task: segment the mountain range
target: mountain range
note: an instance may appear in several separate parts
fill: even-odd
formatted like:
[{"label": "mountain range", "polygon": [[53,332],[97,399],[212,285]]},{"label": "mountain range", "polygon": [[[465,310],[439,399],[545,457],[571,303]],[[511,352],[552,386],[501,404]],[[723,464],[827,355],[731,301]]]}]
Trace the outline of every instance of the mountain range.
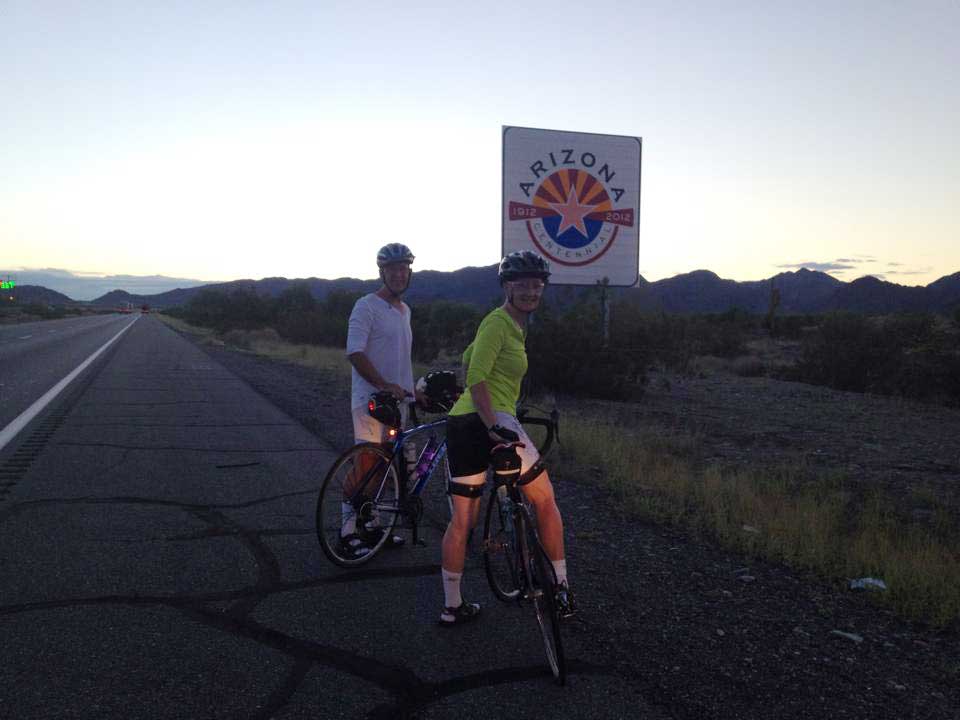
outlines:
[{"label": "mountain range", "polygon": [[[721,278],[708,270],[699,270],[652,282],[640,278],[638,285],[630,288],[610,288],[611,301],[625,301],[644,310],[672,313],[715,313],[737,308],[750,313],[765,313],[769,310],[772,289],[776,288],[780,297],[779,312],[788,314],[813,313],[842,310],[868,314],[882,314],[894,312],[948,312],[960,306],[960,271],[925,286],[903,286],[868,276],[849,282],[841,281],[825,273],[803,269],[793,272],[784,272],[766,280],[740,282]],[[21,302],[38,301],[53,304],[81,304],[101,308],[117,307],[126,302],[160,308],[183,305],[204,290],[227,292],[242,290],[275,297],[297,282],[306,285],[315,298],[322,300],[332,291],[371,292],[379,287],[379,281],[342,278],[332,280],[316,278],[296,279],[276,277],[257,280],[248,279],[176,289],[156,294],[133,294],[123,290],[113,290],[89,302],[74,302],[64,295],[42,287],[26,285],[16,287]],[[468,267],[453,272],[417,271],[405,299],[413,304],[440,299],[463,302],[485,308],[497,302],[500,295],[495,265],[483,267]],[[551,286],[547,290],[548,301],[567,305],[587,292],[589,287]]]}]

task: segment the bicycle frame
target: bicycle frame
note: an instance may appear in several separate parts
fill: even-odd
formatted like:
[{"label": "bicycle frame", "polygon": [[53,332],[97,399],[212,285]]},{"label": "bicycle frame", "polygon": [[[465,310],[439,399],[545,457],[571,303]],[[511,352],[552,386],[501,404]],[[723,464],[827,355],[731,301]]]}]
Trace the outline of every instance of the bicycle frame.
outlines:
[{"label": "bicycle frame", "polygon": [[419,512],[410,508],[411,498],[418,499],[423,492],[429,480],[446,457],[447,449],[446,438],[440,440],[436,451],[426,471],[421,474],[412,488],[408,488],[409,476],[403,452],[407,440],[415,435],[446,425],[446,418],[432,422],[423,424],[398,433],[397,437],[393,442],[390,452],[390,461],[397,470],[400,481],[397,513],[408,517],[411,521],[412,541],[413,545],[422,544],[419,538]]}]

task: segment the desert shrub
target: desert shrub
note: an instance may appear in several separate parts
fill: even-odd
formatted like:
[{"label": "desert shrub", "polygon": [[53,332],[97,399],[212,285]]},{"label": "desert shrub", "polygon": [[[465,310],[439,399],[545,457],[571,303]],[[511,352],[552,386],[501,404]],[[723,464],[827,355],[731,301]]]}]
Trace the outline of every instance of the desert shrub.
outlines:
[{"label": "desert shrub", "polygon": [[800,340],[806,329],[819,326],[822,318],[812,315],[786,315],[777,317],[775,325],[775,336],[780,338],[792,340]]},{"label": "desert shrub", "polygon": [[644,313],[627,305],[621,304],[614,307],[611,320],[611,345],[632,348],[642,348],[649,358],[679,372],[690,372],[694,358],[707,355],[723,358],[734,358],[744,353],[747,339],[755,329],[758,321],[737,308],[722,314],[694,316],[670,315],[663,313]]},{"label": "desert shrub", "polygon": [[79,310],[72,308],[67,308],[61,305],[51,305],[43,302],[33,301],[22,307],[23,312],[46,320],[63,318],[70,314],[79,314]]},{"label": "desert shrub", "polygon": [[781,377],[858,392],[871,392],[923,400],[933,400],[950,404],[960,404],[960,344],[955,333],[947,333],[940,329],[934,316],[923,314],[901,314],[876,319],[847,313],[834,313],[825,316],[816,331],[804,335],[801,359],[796,368],[781,373]]},{"label": "desert shrub", "polygon": [[528,335],[529,380],[531,393],[544,389],[600,398],[626,400],[642,395],[649,355],[647,348],[632,349],[622,335],[622,329],[611,323],[610,343],[604,347],[601,328],[595,305],[588,302],[571,307],[561,315],[555,314],[549,307],[538,313]]},{"label": "desert shrub", "polygon": [[284,339],[294,343],[344,346],[346,339],[348,318],[359,292],[333,291],[322,302],[315,299],[305,284],[295,284],[274,299],[245,290],[235,290],[229,293],[210,289],[202,290],[182,308],[170,308],[166,312],[193,325],[212,328],[223,333],[233,330],[249,330],[271,327]]},{"label": "desert shrub", "polygon": [[297,283],[283,291],[272,303],[271,313],[273,317],[275,328],[281,337],[295,343],[308,343],[318,335],[317,310],[318,304],[306,285]]},{"label": "desert shrub", "polygon": [[233,329],[250,330],[266,326],[271,322],[270,299],[262,297],[250,290],[234,290],[229,293],[205,288],[187,303],[182,318],[191,324],[213,328],[221,332],[226,332]]},{"label": "desert shrub", "polygon": [[415,359],[420,362],[428,363],[434,360],[442,349],[459,355],[472,340],[482,317],[480,311],[473,306],[463,303],[441,300],[431,302],[413,307],[411,321],[414,343],[413,351]]}]

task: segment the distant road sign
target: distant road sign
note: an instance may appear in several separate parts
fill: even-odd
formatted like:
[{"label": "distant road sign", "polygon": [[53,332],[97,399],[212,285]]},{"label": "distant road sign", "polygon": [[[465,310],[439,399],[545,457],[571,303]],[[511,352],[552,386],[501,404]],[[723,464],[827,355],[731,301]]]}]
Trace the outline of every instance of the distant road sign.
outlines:
[{"label": "distant road sign", "polygon": [[640,181],[642,138],[504,126],[503,134],[502,253],[528,249],[538,251],[552,263],[551,284],[592,285],[606,277],[613,286],[632,286],[638,281]]}]

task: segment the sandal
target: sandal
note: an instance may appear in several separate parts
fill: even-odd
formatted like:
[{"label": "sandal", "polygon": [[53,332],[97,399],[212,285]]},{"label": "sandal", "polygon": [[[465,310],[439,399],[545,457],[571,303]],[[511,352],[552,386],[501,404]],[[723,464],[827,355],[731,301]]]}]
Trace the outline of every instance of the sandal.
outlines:
[{"label": "sandal", "polygon": [[364,539],[354,532],[340,538],[341,548],[345,556],[351,559],[358,559],[363,557],[369,553],[371,549]]},{"label": "sandal", "polygon": [[480,605],[477,603],[470,603],[463,601],[460,606],[456,608],[444,607],[439,618],[439,624],[445,626],[451,626],[468,622],[477,618],[480,613]]},{"label": "sandal", "polygon": [[[364,531],[362,536],[369,545],[375,545],[380,539],[383,530],[378,526],[368,527]],[[390,534],[384,542],[384,548],[398,548],[405,545],[405,538],[396,534]]]}]

